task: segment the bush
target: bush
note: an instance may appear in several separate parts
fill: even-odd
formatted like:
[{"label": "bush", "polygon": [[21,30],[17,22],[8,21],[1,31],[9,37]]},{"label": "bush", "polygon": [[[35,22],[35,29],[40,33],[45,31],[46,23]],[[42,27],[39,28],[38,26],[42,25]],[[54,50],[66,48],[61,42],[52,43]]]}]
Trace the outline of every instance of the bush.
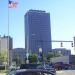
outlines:
[{"label": "bush", "polygon": [[4,70],[5,68],[5,66],[4,65],[0,65],[0,70]]}]

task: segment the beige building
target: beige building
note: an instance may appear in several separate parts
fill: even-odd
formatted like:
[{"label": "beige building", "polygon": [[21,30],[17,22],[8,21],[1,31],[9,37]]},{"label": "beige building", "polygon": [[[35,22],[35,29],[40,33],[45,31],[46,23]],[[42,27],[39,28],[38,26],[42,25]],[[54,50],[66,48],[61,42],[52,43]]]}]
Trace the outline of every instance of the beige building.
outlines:
[{"label": "beige building", "polygon": [[[10,60],[9,62],[11,61],[11,57],[13,57],[11,56],[11,51],[13,47],[12,38],[10,36],[9,37],[4,35],[3,37],[0,36],[0,54],[1,52],[9,53],[7,54],[9,56],[9,60]],[[9,43],[8,43],[9,42]],[[9,55],[8,54],[9,54]]]}]

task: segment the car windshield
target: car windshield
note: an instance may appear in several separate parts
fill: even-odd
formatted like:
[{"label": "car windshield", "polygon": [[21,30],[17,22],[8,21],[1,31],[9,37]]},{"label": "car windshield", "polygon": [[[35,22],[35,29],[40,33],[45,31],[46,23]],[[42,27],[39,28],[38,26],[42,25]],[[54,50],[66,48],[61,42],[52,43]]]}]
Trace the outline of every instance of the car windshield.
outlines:
[{"label": "car windshield", "polygon": [[16,75],[52,75],[52,74],[44,72],[25,72],[21,73],[17,73]]}]

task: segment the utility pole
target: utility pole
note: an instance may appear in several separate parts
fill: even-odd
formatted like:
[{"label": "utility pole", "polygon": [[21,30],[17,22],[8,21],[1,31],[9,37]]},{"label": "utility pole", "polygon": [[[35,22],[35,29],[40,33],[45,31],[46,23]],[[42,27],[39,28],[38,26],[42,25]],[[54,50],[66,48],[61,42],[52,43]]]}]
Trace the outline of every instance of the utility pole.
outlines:
[{"label": "utility pole", "polygon": [[75,51],[75,37],[73,38],[74,42],[73,40],[74,46],[74,53]]}]

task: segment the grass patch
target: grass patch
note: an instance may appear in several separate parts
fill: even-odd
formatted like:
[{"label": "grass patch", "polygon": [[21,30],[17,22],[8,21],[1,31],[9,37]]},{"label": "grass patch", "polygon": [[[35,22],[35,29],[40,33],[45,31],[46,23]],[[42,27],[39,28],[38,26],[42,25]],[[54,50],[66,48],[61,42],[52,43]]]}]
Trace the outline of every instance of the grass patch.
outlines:
[{"label": "grass patch", "polygon": [[0,73],[8,73],[10,71],[8,70],[0,70]]}]

